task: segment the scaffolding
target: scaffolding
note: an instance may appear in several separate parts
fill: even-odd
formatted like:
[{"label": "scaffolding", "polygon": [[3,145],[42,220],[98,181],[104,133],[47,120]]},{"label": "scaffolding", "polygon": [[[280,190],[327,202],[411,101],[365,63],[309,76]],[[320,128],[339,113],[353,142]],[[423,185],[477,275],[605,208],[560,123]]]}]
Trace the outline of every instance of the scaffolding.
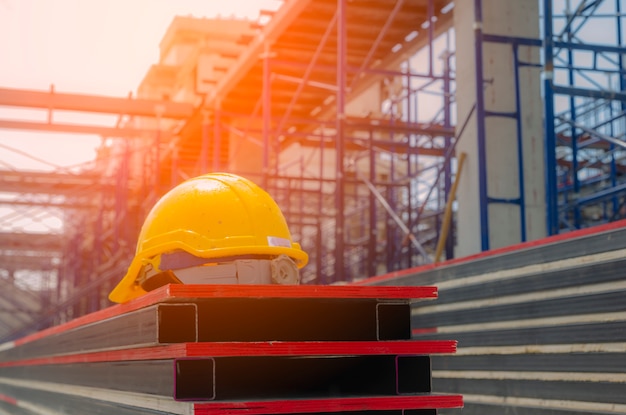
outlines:
[{"label": "scaffolding", "polygon": [[[295,238],[311,256],[310,264],[303,272],[304,282],[325,284],[351,281],[430,262],[453,172],[451,144],[454,134],[452,115],[454,81],[451,66],[451,5],[446,2],[373,2],[361,5],[330,1],[313,1],[283,6],[263,28],[263,35],[250,39],[246,32],[240,38],[202,27],[195,36],[186,31],[184,37],[178,33],[187,23],[184,18],[177,18],[167,33],[160,63],[151,69],[145,90],[154,99],[160,95],[185,96],[182,90],[164,90],[156,77],[176,77],[167,73],[170,57],[187,51],[176,64],[184,68],[197,63],[195,89],[200,88],[202,105],[179,131],[175,154],[163,155],[163,147],[154,146],[150,157],[159,159],[161,183],[224,169],[251,178],[269,191],[283,210]],[[246,52],[237,60],[228,54],[218,57],[204,36],[247,45]],[[189,52],[189,43],[203,45],[198,51]],[[452,256],[452,237],[446,254]],[[422,22],[418,31],[414,22]]]},{"label": "scaffolding", "polygon": [[[623,63],[624,48],[623,29],[624,18],[621,1],[581,1],[575,4],[569,2],[552,4],[548,1],[544,6],[546,45],[544,52],[546,62],[551,62],[553,70],[553,82],[546,82],[546,127],[555,126],[550,131],[546,130],[546,145],[556,150],[548,178],[556,190],[552,197],[549,214],[557,220],[552,221],[551,232],[566,231],[608,222],[624,217],[624,135],[625,75]],[[592,35],[597,27],[602,27],[602,37],[598,40]]]},{"label": "scaffolding", "polygon": [[[518,70],[525,67],[533,67],[541,70],[543,82],[544,125],[546,165],[547,234],[552,235],[614,221],[624,217],[624,181],[623,176],[624,126],[624,78],[623,55],[625,51],[622,27],[624,18],[621,1],[567,0],[541,1],[542,37],[538,39],[493,35],[477,30],[476,55],[480,56],[484,43],[510,44],[513,53],[515,76],[516,110],[509,114],[496,114],[485,111],[483,89],[477,87],[478,138],[479,151],[484,161],[485,147],[484,119],[490,116],[506,116],[514,118],[517,124],[518,152],[521,158],[521,115]],[[489,231],[486,216],[488,203],[513,203],[520,207],[522,241],[525,241],[524,180],[522,172],[518,172],[519,178],[520,198],[505,201],[490,199],[486,191],[488,176],[485,162],[480,164],[481,240],[483,249],[489,249]],[[541,63],[520,60],[518,53],[519,47],[533,47],[541,51]],[[482,77],[482,60],[477,58],[477,85],[483,85],[488,81]],[[481,21],[483,1],[475,0],[476,20]]]},{"label": "scaffolding", "polygon": [[[103,146],[95,169],[76,176],[90,181],[77,187],[58,206],[73,205],[65,214],[66,227],[51,270],[59,281],[38,322],[24,321],[23,327],[9,327],[2,333],[5,340],[100,309],[107,304],[106,296],[131,261],[142,220],[156,199],[182,180],[211,171],[225,170],[244,175],[266,188],[282,209],[294,237],[310,255],[310,264],[302,271],[305,284],[345,283],[430,263],[441,235],[443,214],[456,171],[455,144],[466,128],[467,119],[456,119],[453,3],[435,0],[374,1],[354,3],[343,0],[288,1],[274,12],[261,12],[268,22],[236,23],[241,31],[211,44],[211,26],[230,23],[212,20],[193,22],[195,29],[177,37],[189,18],[179,18],[168,34],[168,49],[162,50],[161,62],[149,69],[137,98],[114,98],[4,89],[0,91],[0,105],[116,114],[120,119],[114,128],[0,120],[0,128],[90,133],[103,136]],[[538,39],[497,36],[477,31],[477,57],[485,41],[512,45],[514,68],[531,67],[543,72],[548,213],[548,235],[623,218],[624,206],[624,73],[620,1],[552,1],[542,2],[543,35]],[[525,229],[523,196],[507,201],[489,199],[486,192],[487,166],[480,162],[480,207],[484,215],[490,202],[519,205],[523,242]],[[471,114],[478,117],[479,150],[484,153],[484,130],[480,127],[487,116],[507,116],[520,121],[520,108],[508,115],[485,112],[481,88],[477,88],[477,101]],[[515,52],[523,45],[542,50],[542,62],[523,62]],[[9,188],[9,172],[2,172],[3,192],[40,193],[42,188]],[[613,39],[593,39],[592,22],[600,20]],[[487,220],[481,220],[482,249],[489,249]],[[453,258],[454,228],[446,238],[446,258]],[[173,49],[188,51],[182,62],[172,62]],[[476,60],[477,85],[484,85],[480,59]],[[476,22],[481,20],[482,1],[475,0]],[[63,184],[72,176],[60,174],[54,178]],[[525,186],[520,171],[520,190]],[[233,46],[238,54],[226,52]]]}]

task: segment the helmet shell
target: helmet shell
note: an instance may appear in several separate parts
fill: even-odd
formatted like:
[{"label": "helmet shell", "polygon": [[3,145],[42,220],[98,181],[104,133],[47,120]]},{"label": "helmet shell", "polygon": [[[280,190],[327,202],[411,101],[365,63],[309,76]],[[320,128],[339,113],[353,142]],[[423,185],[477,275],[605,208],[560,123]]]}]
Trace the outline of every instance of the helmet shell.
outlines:
[{"label": "helmet shell", "polygon": [[285,219],[279,207],[269,194],[248,179],[229,173],[211,173],[185,181],[168,192],[151,209],[142,227],[138,240],[136,254],[125,276],[109,295],[110,301],[125,302],[146,293],[136,281],[143,266],[148,261],[152,262],[162,254],[177,251],[185,251],[197,257],[216,261],[220,258],[258,255],[274,257],[283,254],[293,259],[299,268],[307,264],[308,256],[297,243],[293,242]]}]

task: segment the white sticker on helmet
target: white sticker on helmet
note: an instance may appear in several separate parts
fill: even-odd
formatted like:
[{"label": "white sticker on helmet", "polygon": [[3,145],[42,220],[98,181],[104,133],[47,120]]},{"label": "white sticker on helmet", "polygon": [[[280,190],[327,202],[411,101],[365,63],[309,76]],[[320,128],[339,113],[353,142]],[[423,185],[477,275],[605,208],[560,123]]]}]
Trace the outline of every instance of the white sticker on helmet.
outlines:
[{"label": "white sticker on helmet", "polygon": [[291,243],[288,239],[272,236],[268,236],[267,238],[269,247],[270,246],[277,246],[290,248],[291,247]]}]

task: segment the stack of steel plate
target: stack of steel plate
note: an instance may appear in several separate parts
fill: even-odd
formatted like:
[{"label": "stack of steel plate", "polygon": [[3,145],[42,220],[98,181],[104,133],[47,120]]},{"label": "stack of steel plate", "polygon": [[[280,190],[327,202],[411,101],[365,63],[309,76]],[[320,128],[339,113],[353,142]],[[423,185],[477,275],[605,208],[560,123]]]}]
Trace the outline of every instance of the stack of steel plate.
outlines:
[{"label": "stack of steel plate", "polygon": [[0,346],[0,413],[21,414],[253,414],[344,413],[377,415],[400,414],[435,414],[438,408],[462,407],[462,396],[432,393],[430,354],[455,353],[457,342],[446,340],[422,341],[411,340],[410,303],[413,299],[436,298],[437,292],[435,287],[410,287],[170,285],[154,291],[139,299],[103,310]]}]

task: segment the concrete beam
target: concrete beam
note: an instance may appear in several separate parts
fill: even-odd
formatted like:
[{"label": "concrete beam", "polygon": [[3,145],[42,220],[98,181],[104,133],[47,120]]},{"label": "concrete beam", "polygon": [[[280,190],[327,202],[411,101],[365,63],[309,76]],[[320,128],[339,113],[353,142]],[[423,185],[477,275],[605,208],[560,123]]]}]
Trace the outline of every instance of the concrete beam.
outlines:
[{"label": "concrete beam", "polygon": [[0,170],[0,192],[21,193],[35,193],[61,195],[70,195],[77,196],[87,189],[96,190],[104,190],[107,188],[113,188],[113,184],[106,181],[101,176],[84,174],[78,175],[64,173],[32,172]]},{"label": "concrete beam", "polygon": [[52,253],[45,253],[41,255],[29,255],[10,253],[12,254],[6,255],[0,253],[0,268],[11,273],[18,271],[35,271],[39,272],[44,271],[54,271],[58,266],[54,261],[59,262],[59,257],[51,254]]},{"label": "concrete beam", "polygon": [[55,110],[117,114],[123,114],[133,116],[155,117],[159,115],[164,118],[187,119],[193,112],[192,104],[130,98],[121,98],[91,95],[58,93],[53,90],[49,91],[22,90],[18,89],[0,88],[0,106],[36,108]]},{"label": "concrete beam", "polygon": [[107,137],[132,138],[161,135],[162,139],[169,139],[172,134],[168,131],[160,131],[152,129],[141,129],[122,127],[114,127],[85,125],[56,123],[36,122],[9,120],[0,120],[0,129],[11,129],[35,131],[53,132],[79,134],[89,134]]},{"label": "concrete beam", "polygon": [[49,252],[52,251],[59,251],[61,248],[62,235],[46,233],[35,233],[13,232],[0,232],[0,251],[13,250],[30,250],[37,251],[41,250]]}]

